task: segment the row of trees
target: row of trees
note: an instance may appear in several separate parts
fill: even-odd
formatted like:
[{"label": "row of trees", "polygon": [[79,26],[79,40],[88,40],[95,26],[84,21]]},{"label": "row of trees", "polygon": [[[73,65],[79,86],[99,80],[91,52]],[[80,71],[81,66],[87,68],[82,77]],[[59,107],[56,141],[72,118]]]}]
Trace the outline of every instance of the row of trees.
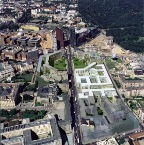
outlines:
[{"label": "row of trees", "polygon": [[46,114],[47,112],[43,110],[39,111],[31,110],[25,110],[24,113],[24,118],[30,118],[30,120],[34,120],[33,121],[38,119],[42,119]]},{"label": "row of trees", "polygon": [[11,109],[10,111],[2,109],[0,111],[0,116],[3,117],[10,118],[14,116],[17,112],[16,109]]}]

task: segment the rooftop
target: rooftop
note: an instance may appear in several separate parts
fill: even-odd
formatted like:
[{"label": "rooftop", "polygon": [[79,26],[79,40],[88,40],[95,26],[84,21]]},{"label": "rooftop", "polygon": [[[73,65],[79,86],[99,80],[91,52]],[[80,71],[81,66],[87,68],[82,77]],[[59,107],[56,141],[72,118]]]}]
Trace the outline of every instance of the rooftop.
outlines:
[{"label": "rooftop", "polygon": [[[1,129],[1,133],[0,135],[2,138],[1,143],[5,143],[9,144],[16,143],[16,142],[20,143],[20,142],[25,144],[26,145],[32,144],[31,145],[35,144],[44,143],[48,143],[52,142],[61,138],[59,132],[58,127],[54,118],[50,118],[52,119],[46,119],[33,122],[26,122],[26,124],[22,124],[14,126],[8,127],[3,128],[5,129]],[[36,134],[37,137],[34,138],[33,134]],[[21,133],[22,131],[22,135]],[[3,138],[4,137],[6,138]]]},{"label": "rooftop", "polygon": [[19,52],[23,49],[21,47],[15,46],[9,46],[5,47],[2,51],[3,52],[9,52],[14,54]]},{"label": "rooftop", "polygon": [[130,132],[138,129],[139,125],[138,122],[133,115],[129,111],[124,104],[121,99],[118,95],[114,87],[110,78],[104,65],[102,64],[98,65],[95,62],[82,69],[75,69],[74,73],[76,86],[77,90],[80,108],[81,124],[80,128],[81,130],[81,136],[83,144],[86,144],[107,138],[109,138],[115,134],[121,134],[126,132]]}]

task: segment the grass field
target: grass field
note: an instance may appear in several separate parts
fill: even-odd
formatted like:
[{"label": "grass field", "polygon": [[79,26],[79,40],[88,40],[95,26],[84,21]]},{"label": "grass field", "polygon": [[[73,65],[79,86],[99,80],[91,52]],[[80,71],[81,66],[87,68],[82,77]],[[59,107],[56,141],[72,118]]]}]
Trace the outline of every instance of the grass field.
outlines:
[{"label": "grass field", "polygon": [[38,31],[39,31],[39,27],[38,27],[31,25],[24,25],[22,26],[21,27],[21,28],[29,30]]},{"label": "grass field", "polygon": [[106,60],[105,61],[108,68],[111,69],[115,68],[115,62],[112,62],[114,61],[110,58],[106,58]]},{"label": "grass field", "polygon": [[12,77],[12,81],[17,82],[22,82],[20,81],[25,82],[30,82],[32,78],[33,73],[32,75],[31,73],[29,74],[24,74]]},{"label": "grass field", "polygon": [[80,60],[76,58],[73,59],[74,66],[75,70],[77,68],[82,68],[86,67],[86,64],[84,60]]},{"label": "grass field", "polygon": [[118,58],[116,61],[118,63],[123,63],[123,61],[122,60]]},{"label": "grass field", "polygon": [[61,58],[63,59],[60,59],[54,62],[54,67],[59,70],[62,71],[66,70],[66,67],[65,58]]},{"label": "grass field", "polygon": [[38,81],[38,87],[40,87],[48,84],[48,82],[47,82],[42,78],[38,76],[37,75],[36,81]]},{"label": "grass field", "polygon": [[21,77],[19,78],[23,78],[27,81],[30,82],[32,78],[32,75],[34,74],[24,74],[19,76]]}]

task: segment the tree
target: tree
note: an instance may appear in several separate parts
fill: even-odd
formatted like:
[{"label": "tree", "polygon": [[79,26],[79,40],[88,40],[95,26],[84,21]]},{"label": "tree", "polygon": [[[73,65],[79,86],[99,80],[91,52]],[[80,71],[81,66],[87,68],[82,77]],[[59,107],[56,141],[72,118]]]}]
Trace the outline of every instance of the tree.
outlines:
[{"label": "tree", "polygon": [[16,109],[11,109],[9,112],[10,116],[14,116],[16,113]]},{"label": "tree", "polygon": [[2,109],[1,111],[0,109],[0,116],[4,116],[9,114],[7,110]]}]

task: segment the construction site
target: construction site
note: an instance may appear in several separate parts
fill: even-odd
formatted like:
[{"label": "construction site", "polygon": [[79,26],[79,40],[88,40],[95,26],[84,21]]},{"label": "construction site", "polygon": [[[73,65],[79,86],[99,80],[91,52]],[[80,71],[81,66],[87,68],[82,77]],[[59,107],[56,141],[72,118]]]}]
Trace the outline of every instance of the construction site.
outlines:
[{"label": "construction site", "polygon": [[87,43],[81,46],[82,51],[85,47],[85,45],[87,45],[95,47],[95,48],[99,53],[103,53],[106,56],[112,56],[114,54],[118,56],[119,57],[123,56],[127,57],[132,54],[131,53],[129,50],[125,50],[120,46],[118,44],[114,43],[113,38],[112,36],[106,36],[106,34],[100,33],[98,36]]}]

